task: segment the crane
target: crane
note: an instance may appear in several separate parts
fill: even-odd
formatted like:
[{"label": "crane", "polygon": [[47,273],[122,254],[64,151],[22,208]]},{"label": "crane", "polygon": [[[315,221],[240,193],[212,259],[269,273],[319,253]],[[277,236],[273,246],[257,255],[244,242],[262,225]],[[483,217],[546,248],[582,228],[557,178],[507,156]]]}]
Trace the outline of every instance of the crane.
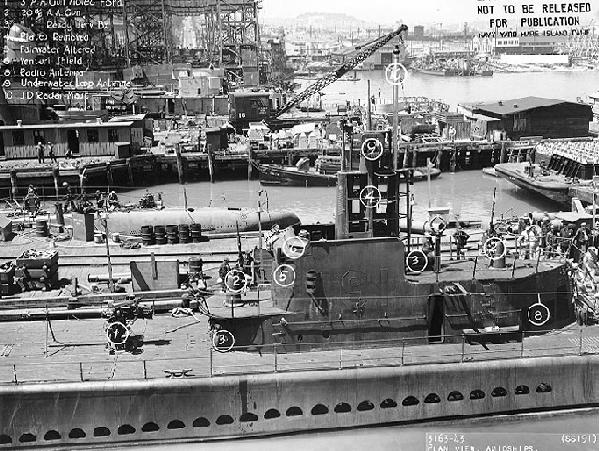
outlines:
[{"label": "crane", "polygon": [[401,25],[398,29],[390,33],[375,40],[361,48],[359,52],[333,72],[328,73],[300,93],[295,96],[283,105],[272,114],[271,118],[275,119],[295,106],[308,99],[312,96],[336,81],[361,63],[398,35],[403,45],[403,40],[402,33],[407,32],[408,28],[406,25]]}]

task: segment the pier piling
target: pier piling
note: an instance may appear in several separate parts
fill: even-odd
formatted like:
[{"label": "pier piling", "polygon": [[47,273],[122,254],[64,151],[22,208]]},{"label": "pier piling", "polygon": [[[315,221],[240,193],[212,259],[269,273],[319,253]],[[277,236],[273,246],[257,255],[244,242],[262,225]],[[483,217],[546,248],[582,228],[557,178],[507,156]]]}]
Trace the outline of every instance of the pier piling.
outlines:
[{"label": "pier piling", "polygon": [[112,168],[110,163],[109,161],[106,165],[106,170],[107,180],[109,188],[114,186],[114,181],[113,177]]},{"label": "pier piling", "polygon": [[178,178],[179,184],[185,184],[185,177],[183,164],[183,160],[180,149],[180,145],[176,143],[176,156],[177,166]]},{"label": "pier piling", "polygon": [[135,181],[134,180],[134,176],[131,159],[127,159],[126,164],[128,175],[128,181],[130,185],[130,186],[134,186]]},{"label": "pier piling", "polygon": [[11,169],[10,173],[11,191],[13,199],[16,199],[17,195],[17,186],[18,188],[16,171]]},{"label": "pier piling", "polygon": [[58,200],[59,198],[59,171],[58,167],[54,166],[52,169],[52,173],[54,185],[56,199]]},{"label": "pier piling", "polygon": [[208,166],[210,182],[213,183],[215,182],[214,175],[215,170],[214,163],[214,158],[212,150],[212,145],[207,143],[206,147],[208,162]]}]

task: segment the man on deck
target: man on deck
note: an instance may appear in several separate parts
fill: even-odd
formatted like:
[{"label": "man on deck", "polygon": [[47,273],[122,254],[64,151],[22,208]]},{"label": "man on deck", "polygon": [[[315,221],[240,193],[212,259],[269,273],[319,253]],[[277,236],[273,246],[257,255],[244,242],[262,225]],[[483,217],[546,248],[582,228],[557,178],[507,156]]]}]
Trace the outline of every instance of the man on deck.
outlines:
[{"label": "man on deck", "polygon": [[219,270],[219,278],[221,281],[222,287],[222,291],[226,293],[226,282],[225,282],[227,274],[229,273],[231,269],[229,263],[229,259],[225,258],[222,264],[220,265]]},{"label": "man on deck", "polygon": [[68,182],[63,182],[63,187],[65,188],[64,207],[64,212],[68,212],[69,210],[74,211],[76,206],[75,205],[73,193],[71,187]]},{"label": "man on deck", "polygon": [[44,162],[44,146],[41,141],[39,141],[36,146],[37,155],[38,161],[38,163],[43,164]]},{"label": "man on deck", "polygon": [[52,143],[50,142],[48,142],[48,154],[51,161],[51,162],[56,163],[58,163],[56,156],[54,152],[54,147]]},{"label": "man on deck", "polygon": [[453,236],[456,246],[457,260],[460,260],[462,256],[465,257],[463,250],[466,246],[467,242],[470,237],[462,228],[458,222],[458,227]]}]

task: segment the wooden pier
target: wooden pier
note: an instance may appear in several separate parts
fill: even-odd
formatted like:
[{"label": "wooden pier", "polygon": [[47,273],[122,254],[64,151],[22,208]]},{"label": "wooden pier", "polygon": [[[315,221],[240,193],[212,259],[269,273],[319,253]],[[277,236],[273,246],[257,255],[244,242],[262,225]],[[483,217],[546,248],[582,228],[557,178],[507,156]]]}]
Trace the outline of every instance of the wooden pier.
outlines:
[{"label": "wooden pier", "polygon": [[[6,160],[0,163],[0,193],[6,198],[24,194],[29,183],[41,188],[47,197],[60,195],[60,188],[64,181],[81,190],[120,186],[134,186],[142,180],[149,180],[147,175],[161,173],[160,179],[184,182],[189,179],[216,181],[224,173],[236,174],[241,177],[252,176],[252,162],[263,163],[293,164],[303,157],[307,157],[314,161],[323,151],[318,148],[255,150],[239,152],[213,151],[205,152],[185,152],[178,149],[169,153],[144,153],[127,158],[81,159],[70,160],[75,164],[69,166],[54,164],[39,164],[31,160]],[[398,159],[398,167],[424,167],[429,159],[439,169],[446,171],[474,170],[509,161],[525,161],[528,151],[534,147],[534,142],[514,142],[450,141],[435,143],[400,143]]]}]

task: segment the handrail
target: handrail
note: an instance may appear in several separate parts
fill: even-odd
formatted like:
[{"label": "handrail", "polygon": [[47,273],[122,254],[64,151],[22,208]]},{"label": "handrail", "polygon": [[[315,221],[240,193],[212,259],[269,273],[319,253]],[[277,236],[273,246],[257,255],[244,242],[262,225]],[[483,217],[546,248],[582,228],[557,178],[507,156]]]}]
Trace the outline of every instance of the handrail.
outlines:
[{"label": "handrail", "polygon": [[[300,352],[285,352],[284,344],[272,344],[235,347],[231,353],[221,354],[210,348],[207,355],[199,355],[144,359],[124,358],[121,354],[112,359],[102,359],[83,361],[43,361],[31,363],[0,363],[0,384],[19,384],[29,382],[64,382],[123,379],[115,376],[117,369],[126,365],[138,365],[126,379],[157,379],[167,377],[209,378],[244,373],[258,374],[301,371],[340,370],[351,368],[413,366],[432,364],[467,364],[471,362],[572,355],[599,354],[599,349],[592,347],[585,348],[584,328],[580,328],[578,338],[549,346],[544,341],[537,346],[525,346],[525,338],[560,331],[555,329],[545,330],[510,332],[496,331],[497,335],[511,336],[518,335],[521,344],[516,346],[506,341],[500,348],[484,349],[467,349],[466,344],[479,338],[479,334],[441,335],[430,337],[407,337],[403,338],[365,341],[356,346],[356,342],[334,342],[326,344],[324,350],[310,351],[313,346],[323,347],[323,343],[299,343],[292,346]],[[97,366],[110,367],[101,372],[105,377],[88,377],[84,369]],[[429,340],[443,341],[450,338],[454,343],[435,345],[444,352],[430,353]],[[153,370],[153,363],[172,362],[173,366],[186,365],[185,369],[167,369],[163,366]],[[43,367],[44,378],[33,379],[26,376],[29,372],[38,370]],[[425,349],[407,344],[425,340],[427,345]],[[261,353],[243,354],[244,359],[236,359],[237,353],[251,350]],[[364,355],[364,344],[372,354]],[[196,369],[191,369],[192,363],[199,363]],[[588,337],[591,345],[595,337]],[[160,376],[150,374],[152,370]],[[56,374],[51,374],[56,367]],[[230,363],[234,359],[238,361]]]}]

